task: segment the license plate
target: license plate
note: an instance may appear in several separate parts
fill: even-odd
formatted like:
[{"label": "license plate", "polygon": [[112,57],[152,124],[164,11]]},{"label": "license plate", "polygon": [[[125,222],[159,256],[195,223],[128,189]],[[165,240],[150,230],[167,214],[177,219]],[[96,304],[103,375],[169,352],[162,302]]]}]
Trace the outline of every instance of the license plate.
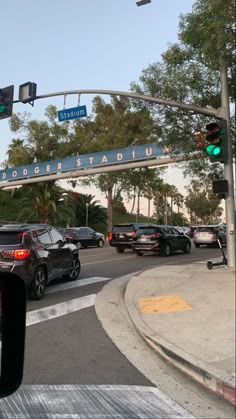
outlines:
[{"label": "license plate", "polygon": [[145,242],[149,240],[145,237],[141,237],[140,241],[143,242]]}]

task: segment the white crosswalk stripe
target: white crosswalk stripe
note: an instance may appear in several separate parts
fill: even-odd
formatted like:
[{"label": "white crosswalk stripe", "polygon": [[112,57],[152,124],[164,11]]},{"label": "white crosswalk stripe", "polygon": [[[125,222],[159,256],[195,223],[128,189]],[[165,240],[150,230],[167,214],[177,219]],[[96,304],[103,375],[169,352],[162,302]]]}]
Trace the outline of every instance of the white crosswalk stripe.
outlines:
[{"label": "white crosswalk stripe", "polygon": [[26,326],[30,326],[39,323],[57,318],[80,310],[86,308],[93,306],[95,304],[96,294],[91,294],[86,296],[73,299],[60,303],[35,310],[27,312],[26,317]]},{"label": "white crosswalk stripe", "polygon": [[75,281],[70,282],[66,282],[62,284],[54,285],[49,286],[46,290],[45,293],[48,294],[73,288],[80,287],[92,284],[99,282],[106,281],[110,280],[112,278],[102,277],[91,277],[89,278],[79,279]]}]

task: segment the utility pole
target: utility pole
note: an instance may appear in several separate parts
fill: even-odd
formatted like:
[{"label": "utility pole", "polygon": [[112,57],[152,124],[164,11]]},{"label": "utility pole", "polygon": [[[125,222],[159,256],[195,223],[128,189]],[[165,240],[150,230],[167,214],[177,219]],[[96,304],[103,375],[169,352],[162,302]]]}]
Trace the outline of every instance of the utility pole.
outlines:
[{"label": "utility pole", "polygon": [[86,227],[88,227],[88,209],[89,205],[90,204],[86,203]]},{"label": "utility pole", "polygon": [[224,177],[228,182],[228,192],[225,199],[226,216],[227,224],[227,263],[229,267],[235,268],[235,255],[236,251],[235,244],[235,213],[234,190],[233,163],[233,159],[232,144],[230,128],[230,118],[229,95],[228,89],[227,70],[227,66],[225,60],[222,58],[220,62],[221,89],[221,104],[225,114],[226,134],[227,135],[226,142],[226,156],[224,164]]}]

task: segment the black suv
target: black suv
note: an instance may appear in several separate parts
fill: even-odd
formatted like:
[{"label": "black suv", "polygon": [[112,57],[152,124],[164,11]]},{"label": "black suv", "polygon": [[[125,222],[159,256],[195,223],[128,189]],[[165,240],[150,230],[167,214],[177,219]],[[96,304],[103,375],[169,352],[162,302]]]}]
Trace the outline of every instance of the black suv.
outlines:
[{"label": "black suv", "polygon": [[148,224],[142,223],[131,223],[129,224],[117,224],[113,225],[112,230],[109,236],[109,242],[110,246],[115,247],[117,252],[119,253],[123,253],[125,249],[132,249],[132,246],[133,240],[139,227],[147,225]]},{"label": "black suv", "polygon": [[54,228],[48,225],[40,224],[14,224],[10,225],[0,225],[0,271],[7,272],[14,272],[24,279],[31,299],[40,300],[43,296],[45,291],[46,285],[54,279],[65,276],[71,280],[76,280],[80,272],[80,264],[78,248],[74,244],[66,242],[61,234]]},{"label": "black suv", "polygon": [[157,253],[160,253],[165,256],[169,256],[173,252],[181,250],[185,253],[190,253],[191,247],[191,243],[189,238],[185,235],[173,227],[167,226],[158,225],[152,224],[154,225],[140,227],[137,231],[133,241],[132,247],[136,254],[140,256],[145,252],[149,251]]}]

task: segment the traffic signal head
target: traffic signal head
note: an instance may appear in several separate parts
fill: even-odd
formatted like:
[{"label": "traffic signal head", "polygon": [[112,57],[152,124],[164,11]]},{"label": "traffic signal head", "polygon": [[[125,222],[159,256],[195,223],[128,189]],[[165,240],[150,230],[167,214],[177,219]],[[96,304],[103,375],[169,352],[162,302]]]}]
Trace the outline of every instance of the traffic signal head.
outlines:
[{"label": "traffic signal head", "polygon": [[14,90],[14,86],[12,85],[4,88],[0,88],[0,119],[2,119],[10,117],[12,114],[13,100]]},{"label": "traffic signal head", "polygon": [[212,162],[218,162],[216,161],[224,162],[224,136],[225,130],[216,123],[211,123],[206,126],[207,131],[206,138],[207,144],[208,144],[205,149],[206,153],[209,155]]}]

